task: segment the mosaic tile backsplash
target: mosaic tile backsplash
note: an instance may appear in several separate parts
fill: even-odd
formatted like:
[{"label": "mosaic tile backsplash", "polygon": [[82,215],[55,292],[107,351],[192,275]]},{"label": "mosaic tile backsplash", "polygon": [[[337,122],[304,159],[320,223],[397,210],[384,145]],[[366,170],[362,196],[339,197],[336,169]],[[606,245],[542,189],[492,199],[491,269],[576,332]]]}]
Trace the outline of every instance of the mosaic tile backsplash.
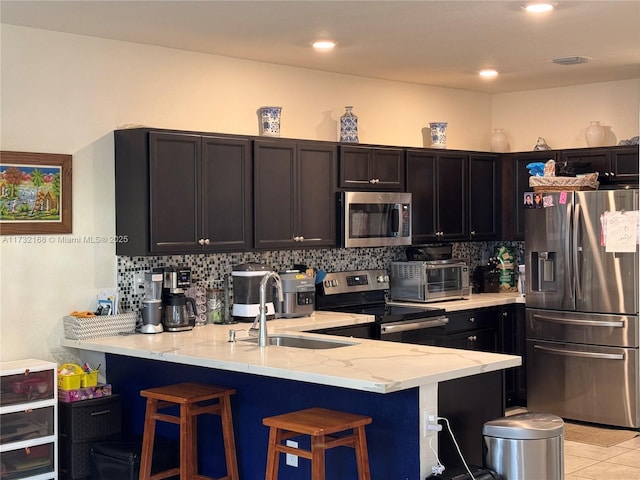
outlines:
[{"label": "mosaic tile backsplash", "polygon": [[[376,248],[326,249],[281,251],[254,251],[223,254],[158,256],[154,257],[137,257],[117,256],[118,287],[121,295],[120,311],[137,311],[144,296],[142,289],[136,291],[133,274],[147,272],[155,268],[169,266],[187,266],[191,268],[193,281],[206,288],[223,288],[227,278],[231,279],[232,268],[236,265],[252,262],[261,263],[272,266],[277,272],[291,269],[295,265],[305,265],[309,268],[322,269],[328,272],[367,269],[387,269],[390,261],[406,260],[404,247],[382,247]],[[524,257],[524,242],[462,242],[452,244],[453,257],[465,260],[473,271],[477,266],[486,264],[498,246],[507,246],[512,248],[520,264]],[[227,305],[232,304],[232,298],[227,298]]]}]

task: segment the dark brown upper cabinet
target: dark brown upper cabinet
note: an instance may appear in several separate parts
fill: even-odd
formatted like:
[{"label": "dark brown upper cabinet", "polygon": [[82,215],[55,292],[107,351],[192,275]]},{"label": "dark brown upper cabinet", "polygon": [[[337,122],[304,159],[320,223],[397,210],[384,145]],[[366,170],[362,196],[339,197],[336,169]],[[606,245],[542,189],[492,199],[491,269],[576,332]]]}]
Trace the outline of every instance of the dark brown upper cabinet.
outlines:
[{"label": "dark brown upper cabinet", "polygon": [[336,246],[335,213],[336,207],[335,200],[337,168],[337,146],[330,143],[272,139],[254,141],[255,233],[255,248],[274,249],[313,247],[332,247]]},{"label": "dark brown upper cabinet", "polygon": [[121,241],[115,246],[118,255],[140,255],[229,251],[239,251],[251,248],[252,234],[251,172],[250,140],[242,138],[144,129],[132,129],[115,131],[116,203],[116,232]]},{"label": "dark brown upper cabinet", "polygon": [[340,145],[340,172],[339,187],[346,190],[370,190],[393,191],[404,191],[404,149],[396,148],[373,147],[349,145]]},{"label": "dark brown upper cabinet", "polygon": [[501,201],[500,196],[501,188],[500,156],[494,154],[470,153],[469,157],[468,232],[470,240],[500,240]]},{"label": "dark brown upper cabinet", "polygon": [[407,192],[412,193],[412,243],[417,244],[444,241],[463,240],[467,239],[467,201],[468,157],[466,153],[442,152],[432,150],[408,149],[407,153],[406,168],[406,178]]}]

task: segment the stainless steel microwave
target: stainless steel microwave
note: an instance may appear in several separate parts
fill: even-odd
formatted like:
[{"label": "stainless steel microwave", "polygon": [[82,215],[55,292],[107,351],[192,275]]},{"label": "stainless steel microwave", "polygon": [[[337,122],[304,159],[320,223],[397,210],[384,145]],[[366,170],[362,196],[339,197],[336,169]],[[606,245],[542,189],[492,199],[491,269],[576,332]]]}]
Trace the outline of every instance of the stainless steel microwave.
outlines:
[{"label": "stainless steel microwave", "polygon": [[411,201],[411,193],[393,192],[338,192],[339,243],[341,247],[367,247],[411,245],[411,216],[412,212]]}]

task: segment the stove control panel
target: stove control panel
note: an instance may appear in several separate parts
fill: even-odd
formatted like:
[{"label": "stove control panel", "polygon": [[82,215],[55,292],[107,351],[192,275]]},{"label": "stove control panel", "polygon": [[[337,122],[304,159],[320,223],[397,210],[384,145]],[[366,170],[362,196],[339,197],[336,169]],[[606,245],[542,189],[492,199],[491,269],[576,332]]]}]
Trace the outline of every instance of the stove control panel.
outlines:
[{"label": "stove control panel", "polygon": [[327,273],[322,283],[323,287],[324,295],[369,291],[384,290],[389,290],[389,276],[385,270],[362,270],[360,271],[352,271]]}]

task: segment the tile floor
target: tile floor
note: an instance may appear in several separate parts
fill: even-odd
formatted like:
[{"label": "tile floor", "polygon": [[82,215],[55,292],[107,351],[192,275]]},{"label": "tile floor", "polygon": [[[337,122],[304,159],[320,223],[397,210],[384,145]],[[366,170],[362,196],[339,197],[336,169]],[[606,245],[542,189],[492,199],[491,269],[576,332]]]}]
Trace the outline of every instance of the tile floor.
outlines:
[{"label": "tile floor", "polygon": [[640,480],[640,435],[632,439],[610,447],[604,447],[569,441],[564,441],[564,464],[565,480],[605,479],[626,480]]},{"label": "tile floor", "polygon": [[[640,480],[640,435],[632,439],[610,447],[605,447],[570,441],[564,441],[564,480],[600,480],[604,479],[627,480]],[[507,415],[527,412],[524,408],[508,409]]]}]

